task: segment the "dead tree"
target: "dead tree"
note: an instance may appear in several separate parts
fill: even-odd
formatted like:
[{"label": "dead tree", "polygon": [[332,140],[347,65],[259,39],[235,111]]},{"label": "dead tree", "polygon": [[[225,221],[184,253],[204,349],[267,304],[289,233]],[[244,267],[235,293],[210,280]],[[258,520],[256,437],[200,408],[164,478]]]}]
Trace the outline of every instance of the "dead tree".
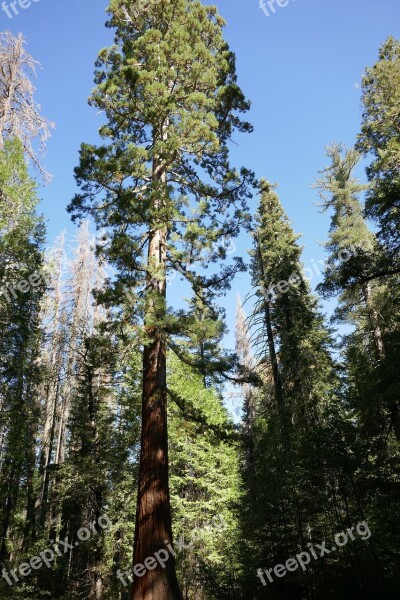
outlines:
[{"label": "dead tree", "polygon": [[[31,79],[36,76],[36,70],[39,65],[24,48],[25,41],[21,33],[17,38],[8,32],[0,33],[0,151],[4,146],[5,140],[16,138],[20,140],[27,155],[46,181],[50,180],[50,176],[40,163],[39,157],[44,150],[46,142],[50,135],[50,129],[55,125],[40,115],[40,105],[36,104],[34,98],[35,89]],[[37,139],[41,142],[38,153],[33,148],[32,141]]]}]

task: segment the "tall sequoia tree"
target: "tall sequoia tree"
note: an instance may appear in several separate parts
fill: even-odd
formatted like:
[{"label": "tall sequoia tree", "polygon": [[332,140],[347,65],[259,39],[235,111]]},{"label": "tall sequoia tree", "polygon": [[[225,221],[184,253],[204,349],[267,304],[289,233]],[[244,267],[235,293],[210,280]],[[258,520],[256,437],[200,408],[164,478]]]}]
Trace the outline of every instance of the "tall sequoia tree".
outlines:
[{"label": "tall sequoia tree", "polygon": [[[220,332],[218,312],[211,309],[215,298],[228,288],[231,277],[243,265],[238,258],[226,266],[226,238],[236,236],[247,219],[246,199],[252,175],[244,169],[239,173],[229,165],[228,143],[235,130],[250,131],[250,125],[240,120],[238,114],[247,110],[249,106],[236,82],[235,59],[222,36],[223,21],[215,7],[204,7],[200,2],[189,0],[150,1],[146,4],[128,0],[111,0],[109,25],[116,28],[115,45],[100,52],[97,63],[96,86],[90,103],[105,113],[107,123],[100,129],[103,145],[82,145],[76,178],[83,191],[75,197],[69,208],[75,219],[91,213],[99,227],[108,230],[101,250],[117,270],[117,277],[103,297],[106,302],[118,301],[126,288],[142,315],[142,325],[137,331],[137,342],[143,346],[142,432],[134,554],[134,564],[139,564],[172,541],[168,472],[167,401],[166,349],[169,345],[178,355],[180,342],[199,336],[199,328],[204,328],[204,336],[211,338]],[[182,596],[177,581],[172,555],[165,569],[158,567],[133,581],[132,600],[180,600]],[[167,276],[176,270],[204,305],[211,307],[206,318],[198,323],[192,310],[175,312],[167,304]],[[215,359],[208,368],[223,369],[226,365]],[[207,273],[202,268],[214,264],[216,268]]]}]

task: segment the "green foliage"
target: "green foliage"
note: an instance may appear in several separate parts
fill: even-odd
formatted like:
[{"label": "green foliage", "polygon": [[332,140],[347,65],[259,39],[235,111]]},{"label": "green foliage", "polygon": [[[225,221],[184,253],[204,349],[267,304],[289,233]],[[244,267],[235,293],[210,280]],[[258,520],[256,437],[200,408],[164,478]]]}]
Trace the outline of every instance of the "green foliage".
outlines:
[{"label": "green foliage", "polygon": [[[37,203],[36,186],[30,179],[21,144],[18,140],[8,140],[0,152],[0,353],[0,437],[2,441],[0,455],[0,562],[7,559],[20,535],[23,534],[22,551],[35,532],[34,495],[35,440],[39,423],[39,411],[35,396],[35,392],[41,377],[37,360],[41,336],[39,317],[40,303],[45,284],[42,269],[42,248],[44,232],[43,221],[34,214]],[[18,518],[26,510],[25,520]]]},{"label": "green foliage", "polygon": [[[365,187],[353,179],[353,171],[360,157],[356,151],[350,150],[341,155],[342,147],[334,147],[327,152],[332,161],[319,184],[322,189],[325,208],[333,210],[330,240],[326,245],[329,251],[328,266],[321,289],[328,294],[339,293],[339,305],[335,317],[352,328],[343,338],[342,349],[346,366],[345,373],[346,405],[356,427],[357,438],[352,443],[353,463],[357,468],[354,474],[355,486],[362,491],[362,502],[371,527],[374,531],[374,541],[390,575],[387,580],[396,580],[394,565],[399,539],[393,519],[398,510],[398,468],[399,446],[398,380],[392,360],[398,360],[398,323],[396,275],[385,279],[376,278],[375,274],[385,258],[385,249],[377,240],[364,221],[359,195]],[[344,248],[348,253],[344,260],[337,260]]]},{"label": "green foliage", "polygon": [[[242,597],[264,598],[267,592],[271,598],[326,597],[333,590],[340,590],[336,582],[339,572],[342,581],[350,582],[355,549],[348,548],[338,564],[334,559],[326,559],[324,566],[316,564],[303,579],[299,573],[287,574],[284,582],[278,580],[263,591],[257,577],[257,567],[269,568],[285,563],[288,558],[308,549],[308,544],[330,538],[347,523],[358,521],[360,516],[351,477],[351,445],[354,434],[340,392],[338,369],[331,356],[332,337],[319,310],[317,301],[310,291],[302,273],[301,250],[277,195],[265,180],[260,185],[261,198],[257,218],[252,255],[252,269],[256,298],[252,319],[255,336],[259,340],[258,367],[265,382],[255,409],[255,420],[252,428],[253,464],[246,466],[247,497],[242,509],[243,557],[247,573],[243,580]],[[359,582],[356,578],[349,588],[349,597],[360,592]],[[368,565],[371,558],[367,551],[365,560]]]},{"label": "green foliage", "polygon": [[358,148],[367,156],[372,156],[372,162],[367,169],[368,177],[372,185],[367,197],[366,208],[368,215],[376,220],[380,229],[380,237],[388,245],[389,259],[398,261],[400,226],[398,201],[400,186],[399,164],[400,158],[400,134],[399,130],[400,110],[400,42],[391,36],[386,41],[381,48],[379,54],[379,59],[374,66],[366,70],[362,83],[364,112],[360,135],[358,141]]},{"label": "green foliage", "polygon": [[169,386],[174,395],[189,403],[203,414],[203,422],[191,421],[174,402],[170,401],[170,446],[172,506],[175,519],[174,538],[177,546],[180,540],[191,546],[178,555],[178,574],[183,585],[183,591],[188,597],[205,598],[227,598],[226,589],[230,587],[230,595],[238,586],[240,564],[236,545],[240,542],[237,510],[241,498],[237,442],[221,439],[214,428],[222,429],[231,427],[227,413],[214,389],[205,387],[201,376],[174,358],[170,367]]},{"label": "green foliage", "polygon": [[[251,127],[237,116],[249,107],[236,83],[235,61],[222,36],[222,21],[215,8],[184,0],[170,2],[150,3],[146,10],[135,6],[130,2],[110,2],[111,25],[116,27],[116,45],[100,52],[97,64],[96,86],[90,103],[106,113],[107,123],[99,130],[105,144],[98,147],[83,145],[76,176],[83,193],[76,196],[69,208],[76,219],[89,212],[100,227],[106,227],[110,235],[109,245],[104,246],[105,257],[118,269],[116,281],[101,298],[107,302],[120,301],[122,288],[126,287],[136,296],[138,313],[152,302],[159,308],[152,315],[146,310],[146,324],[161,326],[167,335],[196,336],[196,322],[189,323],[181,310],[177,315],[171,308],[167,317],[156,285],[146,287],[141,301],[146,276],[156,282],[175,272],[187,281],[201,301],[210,305],[216,296],[226,290],[234,273],[243,268],[243,261],[236,256],[230,265],[222,265],[226,257],[225,239],[238,235],[242,225],[247,223],[246,201],[251,174],[244,169],[239,173],[229,165],[227,144],[235,130],[249,131]],[[143,270],[149,231],[158,229],[167,235],[165,263],[158,267],[150,261]],[[216,265],[211,275],[201,268]]]},{"label": "green foliage", "polygon": [[262,181],[260,205],[258,210],[252,257],[253,282],[256,298],[253,320],[256,327],[260,325],[261,329],[259,337],[261,361],[268,363],[268,345],[266,341],[266,308],[269,310],[275,347],[279,356],[284,402],[288,411],[286,421],[290,420],[298,426],[303,427],[316,422],[319,417],[321,407],[325,407],[334,393],[336,383],[333,365],[329,352],[332,341],[318,308],[317,301],[311,294],[302,272],[302,266],[300,262],[301,250],[297,243],[298,236],[294,234],[276,194],[267,182]]},{"label": "green foliage", "polygon": [[[236,358],[222,347],[227,325],[217,299],[228,290],[232,277],[245,267],[242,257],[227,260],[226,242],[251,224],[247,206],[254,175],[229,165],[229,143],[234,132],[251,132],[251,126],[239,118],[250,106],[236,82],[235,59],[223,38],[223,21],[216,9],[194,0],[110,0],[108,25],[115,29],[115,45],[99,52],[91,104],[105,114],[100,146],[83,144],[75,178],[82,189],[68,209],[77,219],[89,214],[102,232],[101,240],[91,240],[87,222],[80,230],[73,261],[65,261],[64,240],[43,265],[44,224],[37,212],[37,187],[29,175],[22,140],[6,139],[0,158],[0,569],[15,569],[57,541],[67,539],[74,547],[11,587],[0,577],[0,600],[130,600],[131,591],[118,580],[117,572],[131,569],[139,472],[142,391],[145,377],[141,350],[155,340],[162,340],[161,358],[167,353],[167,380],[170,489],[178,578],[187,600],[397,599],[400,579],[399,486],[400,401],[399,172],[400,43],[390,36],[381,49],[378,61],[363,78],[364,115],[356,150],[334,145],[326,150],[330,162],[317,181],[323,209],[331,214],[324,279],[318,290],[324,298],[338,298],[333,321],[345,326],[339,347],[303,274],[302,248],[273,186],[264,179],[256,186],[261,196],[253,224],[251,259],[253,303],[249,322],[241,311]],[[308,566],[262,587],[256,569],[271,568],[325,540],[329,546],[335,535],[365,520],[373,534],[369,542],[351,542]],[[235,424],[224,406],[224,379],[235,363],[244,401],[243,422]],[[111,527],[77,544],[79,530],[106,514]],[[167,279],[176,277],[188,297],[177,307],[168,306]],[[367,186],[353,176],[362,155],[370,159]],[[35,285],[18,286],[35,273],[39,276]],[[365,219],[373,218],[379,227],[376,236]],[[154,238],[159,241],[155,253],[148,252]],[[108,280],[103,267],[112,267]]]}]

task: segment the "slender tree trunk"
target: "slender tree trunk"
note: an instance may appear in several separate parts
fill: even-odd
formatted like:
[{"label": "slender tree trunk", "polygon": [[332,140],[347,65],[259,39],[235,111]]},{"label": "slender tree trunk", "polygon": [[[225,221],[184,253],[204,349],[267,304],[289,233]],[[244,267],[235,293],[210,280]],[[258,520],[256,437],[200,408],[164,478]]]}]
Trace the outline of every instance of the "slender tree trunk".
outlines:
[{"label": "slender tree trunk", "polygon": [[[88,453],[92,455],[96,466],[100,463],[99,432],[98,428],[99,404],[99,398],[93,390],[101,388],[101,371],[97,374],[88,364],[86,367],[88,386],[88,411],[89,423],[91,430],[91,436],[89,444]],[[103,600],[104,589],[101,568],[103,557],[103,537],[101,533],[96,542],[96,547],[93,552],[92,579],[92,588],[90,592],[90,598],[94,598],[94,600]],[[97,524],[103,512],[103,482],[99,482],[97,487],[94,491],[94,501],[93,512]],[[83,445],[82,450],[85,450]]]},{"label": "slender tree trunk", "polygon": [[[366,305],[368,312],[369,318],[373,333],[373,337],[377,356],[380,363],[384,364],[386,360],[386,355],[382,331],[379,321],[379,316],[371,301],[371,285],[369,283],[364,286],[364,293]],[[388,399],[388,403],[390,412],[392,428],[397,441],[400,441],[400,403],[399,398],[395,395],[391,394]]]},{"label": "slender tree trunk", "polygon": [[[57,422],[57,416],[60,394],[63,356],[62,347],[62,336],[59,330],[62,299],[62,287],[64,248],[65,238],[62,232],[58,252],[57,271],[53,273],[52,285],[55,289],[54,304],[54,313],[51,317],[52,324],[51,341],[48,364],[50,369],[44,391],[44,395],[46,399],[45,414],[45,422],[41,442],[41,450],[39,466],[41,477],[41,486],[36,503],[39,508],[39,523],[41,527],[45,527],[48,507],[50,484],[50,474],[48,468],[51,462],[53,453]],[[42,320],[46,319],[46,312],[42,316]]]},{"label": "slender tree trunk", "polygon": [[[275,393],[275,397],[283,426],[284,410],[283,389],[279,366],[276,352],[275,343],[272,327],[269,298],[265,295],[264,311],[265,327],[266,325],[268,345],[272,369]],[[266,279],[264,269],[263,261],[258,238],[257,243],[259,255],[259,259],[262,281],[266,294],[268,293],[265,285]]]},{"label": "slender tree trunk", "polygon": [[6,497],[2,509],[2,519],[0,525],[0,563],[2,563],[9,558],[9,554],[7,548],[7,537],[10,524],[13,507],[13,500],[15,501],[13,493],[13,490],[15,486],[15,475],[12,469],[11,472],[7,474],[8,483],[8,487],[6,493]]},{"label": "slender tree trunk", "polygon": [[386,359],[382,331],[379,322],[379,317],[377,312],[375,308],[371,302],[371,287],[370,282],[364,286],[364,294],[365,298],[366,306],[368,310],[369,318],[373,332],[373,336],[377,355],[380,361],[382,362]]},{"label": "slender tree trunk", "polygon": [[14,99],[15,95],[16,79],[18,68],[18,58],[19,52],[22,47],[22,40],[18,40],[17,56],[10,60],[9,69],[6,80],[7,92],[0,103],[0,150],[3,150],[4,146],[5,127],[10,114],[12,100]]},{"label": "slender tree trunk", "polygon": [[266,300],[264,308],[265,321],[267,332],[269,350],[274,382],[275,396],[281,417],[283,418],[283,412],[284,408],[283,403],[283,395],[282,384],[277,356],[275,346],[275,342],[271,323],[270,304]]},{"label": "slender tree trunk", "polygon": [[[39,497],[37,502],[40,507],[40,513],[39,522],[41,527],[45,526],[48,505],[50,481],[50,474],[48,468],[51,462],[51,458],[53,449],[56,423],[57,413],[57,400],[59,392],[59,381],[57,381],[55,394],[51,388],[47,397],[46,412],[47,417],[43,437],[43,447],[41,459],[42,483]],[[50,425],[50,431],[48,428]]]},{"label": "slender tree trunk", "polygon": [[[152,341],[144,346],[143,355],[142,424],[138,493],[134,549],[134,566],[143,564],[146,559],[156,556],[165,557],[164,567],[158,561],[153,571],[149,569],[140,577],[134,573],[132,600],[183,600],[176,577],[175,559],[168,546],[172,547],[172,532],[168,470],[167,395],[166,354],[166,344],[162,329],[153,325],[154,319],[162,320],[166,311],[166,256],[167,228],[160,225],[150,231],[149,237],[147,281],[146,285],[148,297],[145,320],[146,332]],[[155,160],[153,167],[153,179],[162,185],[166,183],[166,174],[160,168]],[[155,214],[163,211],[163,200],[155,200]]]},{"label": "slender tree trunk", "polygon": [[0,530],[0,564],[10,556],[7,549],[7,540],[12,519],[17,504],[21,489],[20,483],[24,465],[24,459],[19,442],[21,438],[26,435],[25,422],[28,417],[24,405],[26,398],[24,394],[24,369],[22,368],[17,375],[19,380],[16,390],[16,395],[15,406],[12,411],[11,418],[11,424],[8,439],[8,445],[5,458],[3,471],[0,475],[0,484],[7,481],[5,491],[1,490],[2,504]]},{"label": "slender tree trunk", "polygon": [[[248,383],[241,384],[244,401],[244,426],[246,438],[246,448],[247,476],[251,476],[254,470],[255,460],[254,426],[256,418],[254,400],[254,389],[252,385]],[[239,295],[237,300],[236,323],[236,351],[241,365],[245,370],[248,376],[255,368],[255,361],[251,351],[250,337],[246,323],[246,318],[240,297]]]},{"label": "slender tree trunk", "polygon": [[27,450],[26,481],[27,490],[26,509],[26,513],[22,549],[25,549],[30,543],[36,539],[36,530],[37,526],[36,517],[35,486],[36,452],[36,444],[38,428],[38,422],[40,417],[39,394],[40,394],[39,385],[29,386],[26,395],[31,405],[29,413],[29,442]]}]

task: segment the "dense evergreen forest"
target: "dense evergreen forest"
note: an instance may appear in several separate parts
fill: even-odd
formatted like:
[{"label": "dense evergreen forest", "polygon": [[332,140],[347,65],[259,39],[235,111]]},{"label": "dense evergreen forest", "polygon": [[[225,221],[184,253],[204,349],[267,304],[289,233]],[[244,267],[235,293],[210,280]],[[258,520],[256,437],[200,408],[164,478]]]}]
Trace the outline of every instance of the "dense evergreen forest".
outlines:
[{"label": "dense evergreen forest", "polygon": [[[40,113],[32,82],[36,65],[21,36],[0,34],[0,600],[249,600],[398,599],[400,584],[400,41],[390,36],[381,47],[375,64],[366,70],[362,84],[363,113],[355,146],[328,145],[315,185],[321,201],[317,210],[328,213],[331,221],[322,281],[314,292],[302,264],[302,246],[272,182],[254,177],[251,163],[239,168],[231,164],[230,147],[234,132],[251,135],[253,126],[244,119],[251,105],[237,82],[235,57],[224,39],[224,22],[217,10],[196,0],[110,0],[108,25],[115,33],[115,44],[99,51],[90,105],[104,116],[98,145],[82,144],[75,172],[78,194],[64,201],[78,229],[74,240],[62,233],[50,248],[40,210],[39,186],[50,177],[42,166],[41,152],[53,125]],[[252,283],[237,303],[235,348],[226,348],[224,298],[235,275],[248,270]],[[244,257],[228,250],[232,240],[246,233],[253,241]],[[241,399],[240,419],[228,412],[226,398],[233,393]],[[332,320],[324,317],[325,300],[336,303]],[[367,165],[365,183],[356,178],[362,160]],[[170,301],[171,286],[182,300],[178,306]]]}]

